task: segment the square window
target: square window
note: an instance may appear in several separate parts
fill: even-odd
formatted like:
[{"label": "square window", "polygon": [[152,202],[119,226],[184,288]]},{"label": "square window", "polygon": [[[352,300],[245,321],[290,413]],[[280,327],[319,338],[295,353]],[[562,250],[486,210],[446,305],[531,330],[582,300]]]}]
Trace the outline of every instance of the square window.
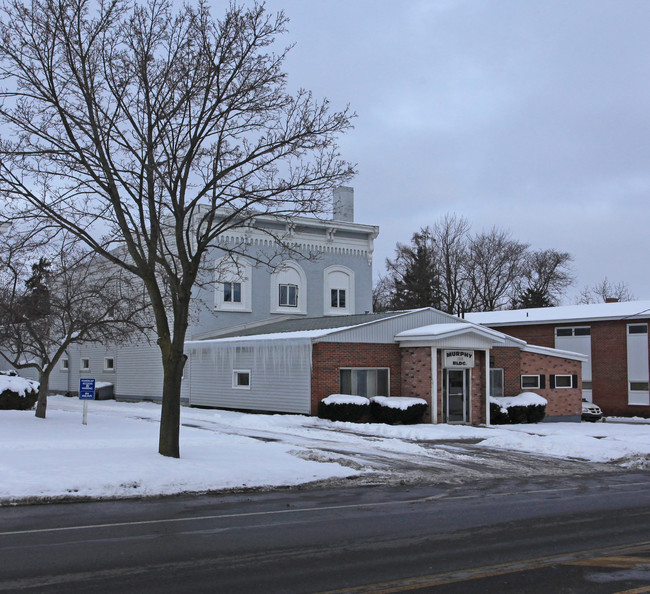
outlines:
[{"label": "square window", "polygon": [[534,389],[540,389],[540,375],[521,375],[521,388]]},{"label": "square window", "polygon": [[88,358],[81,358],[80,367],[81,371],[86,371],[90,369],[90,359]]},{"label": "square window", "polygon": [[233,388],[244,389],[250,389],[251,383],[250,370],[233,370]]},{"label": "square window", "polygon": [[115,369],[115,361],[113,357],[105,357],[104,360],[104,370],[107,371],[114,371]]},{"label": "square window", "polygon": [[343,289],[331,289],[331,308],[346,308],[346,291]]},{"label": "square window", "polygon": [[279,306],[284,307],[297,307],[298,303],[298,288],[296,285],[288,284],[280,284],[279,287]]}]

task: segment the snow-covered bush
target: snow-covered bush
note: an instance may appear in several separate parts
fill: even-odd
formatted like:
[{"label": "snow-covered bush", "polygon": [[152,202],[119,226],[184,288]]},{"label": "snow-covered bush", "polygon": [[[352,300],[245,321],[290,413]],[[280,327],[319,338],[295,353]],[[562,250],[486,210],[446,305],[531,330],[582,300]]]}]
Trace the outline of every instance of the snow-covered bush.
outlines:
[{"label": "snow-covered bush", "polygon": [[377,396],[372,398],[370,406],[371,416],[374,421],[390,424],[415,424],[421,422],[427,411],[428,406],[425,400],[418,398]]},{"label": "snow-covered bush", "polygon": [[39,382],[20,377],[13,371],[0,371],[0,410],[27,410],[32,409],[36,402],[38,397]]},{"label": "snow-covered bush", "polygon": [[491,424],[505,424],[536,423],[544,420],[547,400],[540,395],[530,392],[525,392],[513,397],[490,397],[490,420]]},{"label": "snow-covered bush", "polygon": [[319,402],[318,409],[318,417],[326,419],[336,421],[358,422],[368,413],[370,401],[366,398],[361,396],[338,394],[334,394],[323,399]]}]

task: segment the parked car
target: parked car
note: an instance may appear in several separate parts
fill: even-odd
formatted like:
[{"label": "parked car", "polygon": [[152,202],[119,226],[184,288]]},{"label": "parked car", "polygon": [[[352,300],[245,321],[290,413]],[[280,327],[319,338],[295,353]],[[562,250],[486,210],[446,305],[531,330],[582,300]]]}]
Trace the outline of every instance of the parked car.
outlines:
[{"label": "parked car", "polygon": [[595,422],[601,420],[603,415],[601,410],[598,406],[591,402],[583,398],[582,401],[582,410],[581,419],[584,421],[588,421]]}]

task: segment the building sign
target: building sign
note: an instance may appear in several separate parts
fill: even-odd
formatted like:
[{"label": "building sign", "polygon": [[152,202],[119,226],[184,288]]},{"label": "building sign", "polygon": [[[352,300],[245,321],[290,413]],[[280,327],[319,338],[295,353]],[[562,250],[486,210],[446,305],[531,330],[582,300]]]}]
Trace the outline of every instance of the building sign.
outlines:
[{"label": "building sign", "polygon": [[443,350],[443,368],[474,368],[474,351],[460,350]]}]

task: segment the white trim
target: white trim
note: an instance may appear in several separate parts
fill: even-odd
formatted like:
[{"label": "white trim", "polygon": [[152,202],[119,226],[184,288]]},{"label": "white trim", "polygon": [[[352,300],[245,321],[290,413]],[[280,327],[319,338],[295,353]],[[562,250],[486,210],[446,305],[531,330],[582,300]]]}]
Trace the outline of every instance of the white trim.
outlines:
[{"label": "white trim", "polygon": [[[116,367],[115,362],[115,357],[113,356],[107,356],[105,357],[104,358],[104,371],[107,372],[114,372]],[[107,366],[107,360],[111,360],[113,364],[112,364],[111,368]]]},{"label": "white trim", "polygon": [[432,383],[431,387],[432,401],[432,423],[437,425],[438,421],[438,407],[437,394],[438,388],[437,383],[437,348],[431,345],[431,365]]},{"label": "white trim", "polygon": [[[80,360],[80,371],[89,371],[90,369],[90,358],[88,357],[81,357]],[[84,361],[87,361],[87,366],[84,366]]]},{"label": "white trim", "polygon": [[584,354],[571,351],[567,351],[553,348],[534,345],[527,345],[521,349],[526,352],[528,352],[546,355],[556,357],[575,360],[585,362],[589,360],[589,356]]},{"label": "white trim", "polygon": [[[522,390],[541,389],[541,387],[540,374],[521,374],[520,379],[520,386]],[[525,386],[523,385],[523,381],[524,377],[536,377],[537,379],[537,385],[535,386]]]},{"label": "white trim", "polygon": [[[214,308],[219,311],[248,312],[252,312],[252,265],[246,258],[237,258],[235,263],[231,258],[226,256],[215,260],[214,297]],[[224,300],[224,283],[240,283],[241,287],[241,300],[238,302]]]},{"label": "white trim", "polygon": [[[323,312],[325,316],[347,315],[355,313],[355,276],[354,271],[347,267],[339,265],[333,265],[325,268],[323,272]],[[344,308],[331,306],[331,290],[345,290],[346,304]],[[344,281],[340,280],[342,276],[346,279]]]},{"label": "white trim", "polygon": [[[308,291],[306,274],[300,265],[292,261],[285,261],[273,271],[270,277],[270,313],[295,314],[307,314],[307,293]],[[288,284],[297,285],[297,306],[281,306],[279,303],[279,286]]]},{"label": "white trim", "polygon": [[69,372],[70,368],[69,367],[69,357],[65,357],[60,359],[60,371],[63,372]]}]

